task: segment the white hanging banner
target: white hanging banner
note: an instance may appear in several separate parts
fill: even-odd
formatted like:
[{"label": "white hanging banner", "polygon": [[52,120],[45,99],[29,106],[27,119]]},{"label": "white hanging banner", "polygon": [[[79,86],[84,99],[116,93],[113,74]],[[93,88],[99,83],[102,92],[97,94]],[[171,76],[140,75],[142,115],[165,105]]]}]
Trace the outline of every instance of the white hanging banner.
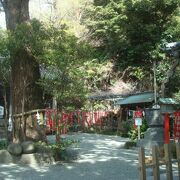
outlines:
[{"label": "white hanging banner", "polygon": [[0,118],[3,118],[4,114],[4,107],[2,106],[0,106]]},{"label": "white hanging banner", "polygon": [[9,116],[8,125],[8,131],[12,132],[13,128],[12,118],[13,117]]}]

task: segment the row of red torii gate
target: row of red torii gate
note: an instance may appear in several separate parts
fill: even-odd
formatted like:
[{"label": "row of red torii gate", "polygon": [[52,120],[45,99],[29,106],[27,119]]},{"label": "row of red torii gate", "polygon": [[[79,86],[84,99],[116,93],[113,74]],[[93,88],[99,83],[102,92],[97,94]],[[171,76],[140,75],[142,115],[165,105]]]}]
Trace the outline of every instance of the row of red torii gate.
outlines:
[{"label": "row of red torii gate", "polygon": [[[105,129],[108,124],[108,123],[112,125],[112,121],[117,121],[116,117],[112,114],[109,113],[111,112],[105,111],[78,111],[66,113],[61,113],[59,116],[57,110],[49,109],[47,109],[45,113],[46,125],[50,130],[55,132],[57,126],[61,126],[61,134],[65,134],[68,133],[69,127],[75,126],[73,127],[77,129],[78,131],[78,127],[82,129],[86,128],[88,129],[92,127],[93,126],[98,126],[100,130],[101,130]],[[163,114],[164,118],[164,139],[165,143],[169,143],[170,141],[170,128],[173,129],[173,136],[174,140],[180,142],[180,111],[176,111],[178,112],[170,113],[165,113]],[[173,119],[173,127],[170,127],[170,119]],[[115,122],[115,123],[117,127],[118,122]],[[137,112],[134,113],[137,114]]]},{"label": "row of red torii gate", "polygon": [[[118,119],[115,115],[115,113],[107,111],[81,111],[67,112],[63,112],[59,113],[57,110],[53,109],[45,109],[41,110],[33,110],[33,111],[22,114],[15,115],[14,118],[18,120],[13,122],[15,122],[14,126],[16,127],[15,130],[19,133],[24,132],[22,133],[26,136],[34,136],[36,128],[37,129],[43,127],[46,133],[54,133],[58,131],[59,134],[67,134],[70,130],[75,131],[81,131],[93,129],[104,130],[108,127],[111,127],[113,131],[114,129],[112,128],[116,127],[116,131],[120,123],[121,124]],[[172,127],[170,127],[170,122],[173,117],[173,137],[175,141],[179,141],[180,143],[180,111],[178,111],[174,113],[167,113],[163,114],[164,118],[164,139],[165,143],[169,143],[170,141],[170,129],[172,129]]]}]

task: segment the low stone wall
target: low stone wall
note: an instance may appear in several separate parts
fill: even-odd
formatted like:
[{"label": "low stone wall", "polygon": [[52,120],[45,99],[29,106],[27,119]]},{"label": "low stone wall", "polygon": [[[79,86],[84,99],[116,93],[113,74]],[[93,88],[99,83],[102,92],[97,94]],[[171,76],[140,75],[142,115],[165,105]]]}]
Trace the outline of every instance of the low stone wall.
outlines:
[{"label": "low stone wall", "polygon": [[55,161],[53,157],[50,153],[37,153],[27,154],[23,154],[19,156],[15,156],[11,154],[6,150],[0,150],[0,164],[11,164],[9,163],[21,164],[32,165],[41,166],[46,165],[55,164]]},{"label": "low stone wall", "polygon": [[29,141],[25,141],[24,143],[18,144],[13,143],[8,146],[7,150],[0,150],[0,164],[5,164],[14,163],[32,165],[40,165],[38,166],[53,164],[55,163],[54,157],[53,157],[52,153],[48,152],[36,152],[36,150],[33,142]]}]

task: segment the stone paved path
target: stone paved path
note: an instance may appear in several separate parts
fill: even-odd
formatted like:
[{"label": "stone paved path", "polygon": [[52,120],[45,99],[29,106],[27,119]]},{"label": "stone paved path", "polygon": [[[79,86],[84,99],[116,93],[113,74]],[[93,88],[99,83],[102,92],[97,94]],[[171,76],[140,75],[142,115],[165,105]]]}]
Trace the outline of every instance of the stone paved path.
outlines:
[{"label": "stone paved path", "polygon": [[[70,163],[58,164],[49,166],[39,167],[34,165],[28,166],[22,166],[13,164],[5,165],[0,164],[0,180],[139,180],[138,167],[138,156],[137,149],[131,150],[123,149],[124,143],[129,140],[124,138],[113,136],[109,136],[93,134],[76,134],[68,137],[68,138],[79,139],[80,141],[79,145],[75,147],[73,152],[78,152],[78,159]],[[154,178],[148,177],[149,180]]]}]

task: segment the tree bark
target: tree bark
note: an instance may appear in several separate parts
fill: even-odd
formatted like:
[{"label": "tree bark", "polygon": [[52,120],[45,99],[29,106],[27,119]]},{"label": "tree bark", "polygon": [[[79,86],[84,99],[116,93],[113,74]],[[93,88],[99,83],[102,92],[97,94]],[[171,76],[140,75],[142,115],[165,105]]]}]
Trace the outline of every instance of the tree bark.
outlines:
[{"label": "tree bark", "polygon": [[39,66],[35,59],[24,50],[19,50],[14,58],[14,60],[12,66],[12,78],[13,84],[12,84],[13,111],[14,115],[22,112],[22,106],[24,106],[23,108],[25,112],[34,109],[38,109],[42,108],[42,92],[40,87],[36,83],[40,76]]},{"label": "tree bark", "polygon": [[[17,114],[21,112],[23,108],[23,111],[28,111],[34,109],[38,109],[42,108],[42,90],[36,82],[40,78],[40,74],[39,65],[34,57],[24,48],[17,50],[16,54],[11,54],[12,64],[11,68],[12,70],[12,93],[13,105],[12,103],[13,114]],[[16,26],[29,21],[29,0],[0,0],[0,1],[3,5],[5,12],[7,29],[10,31],[14,31],[16,28]],[[17,136],[19,135],[15,135],[16,138],[21,138]]]},{"label": "tree bark", "polygon": [[13,30],[15,29],[17,24],[20,24],[29,20],[29,0],[1,0],[1,2],[4,8],[6,20],[6,26],[8,30]]},{"label": "tree bark", "polygon": [[8,109],[7,100],[6,87],[4,87],[4,94],[3,92],[4,96],[3,94],[4,102],[4,109],[5,113],[4,120],[5,132],[5,136],[7,140],[8,138]]}]

